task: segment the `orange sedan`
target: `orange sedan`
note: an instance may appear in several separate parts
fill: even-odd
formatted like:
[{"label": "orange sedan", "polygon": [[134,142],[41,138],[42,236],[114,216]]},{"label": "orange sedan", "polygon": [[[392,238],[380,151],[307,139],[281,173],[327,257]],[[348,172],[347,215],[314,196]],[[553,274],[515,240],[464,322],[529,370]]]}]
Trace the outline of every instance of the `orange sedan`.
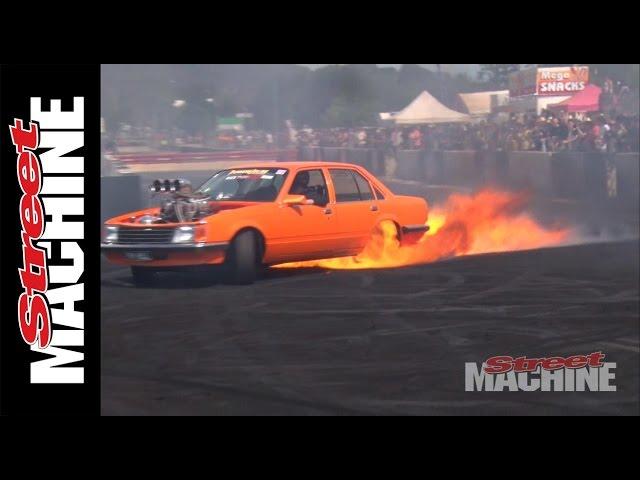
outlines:
[{"label": "orange sedan", "polygon": [[236,283],[251,283],[262,265],[356,255],[361,252],[376,227],[383,221],[394,221],[400,241],[407,244],[416,241],[427,231],[428,205],[423,198],[396,195],[365,169],[357,165],[328,162],[276,162],[225,169],[216,173],[194,192],[185,181],[155,181],[151,188],[164,197],[160,206],[125,214],[108,220],[104,226],[102,249],[109,262],[131,266],[134,281],[138,284],[150,282],[158,271],[190,266],[222,264],[227,268],[230,279]]}]

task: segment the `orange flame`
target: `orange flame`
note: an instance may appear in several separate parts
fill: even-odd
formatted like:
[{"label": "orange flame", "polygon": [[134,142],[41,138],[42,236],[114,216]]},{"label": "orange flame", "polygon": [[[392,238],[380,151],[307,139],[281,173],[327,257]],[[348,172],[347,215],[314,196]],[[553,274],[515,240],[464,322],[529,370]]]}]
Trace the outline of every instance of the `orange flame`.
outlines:
[{"label": "orange flame", "polygon": [[557,245],[568,240],[572,231],[567,228],[545,228],[537,223],[531,216],[524,212],[528,199],[528,195],[490,190],[484,190],[474,195],[452,194],[444,205],[430,212],[428,223],[430,230],[417,243],[410,245],[400,245],[395,224],[390,221],[382,222],[376,229],[362,253],[354,257],[347,257],[280,264],[278,268],[320,267],[330,269],[356,269],[389,268],[430,262],[459,255],[509,251],[539,248]]}]

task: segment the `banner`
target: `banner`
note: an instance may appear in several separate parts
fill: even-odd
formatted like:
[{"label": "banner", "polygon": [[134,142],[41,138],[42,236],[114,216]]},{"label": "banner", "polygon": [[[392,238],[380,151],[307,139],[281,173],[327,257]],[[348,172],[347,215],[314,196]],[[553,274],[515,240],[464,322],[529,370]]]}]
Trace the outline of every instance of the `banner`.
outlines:
[{"label": "banner", "polygon": [[539,68],[537,72],[536,91],[537,95],[542,96],[563,96],[572,95],[584,89],[589,82],[589,67],[584,66],[578,67],[565,67]]},{"label": "banner", "polygon": [[2,217],[1,253],[1,314],[0,408],[2,415],[96,415],[100,413],[100,365],[99,254],[100,124],[99,103],[100,65],[80,66],[50,65],[4,65],[0,67],[1,195]]},{"label": "banner", "polygon": [[570,96],[584,89],[589,82],[589,67],[585,66],[568,66],[566,67],[552,67],[536,68],[521,70],[510,75],[509,80],[509,92],[511,98],[529,95],[548,96]]}]

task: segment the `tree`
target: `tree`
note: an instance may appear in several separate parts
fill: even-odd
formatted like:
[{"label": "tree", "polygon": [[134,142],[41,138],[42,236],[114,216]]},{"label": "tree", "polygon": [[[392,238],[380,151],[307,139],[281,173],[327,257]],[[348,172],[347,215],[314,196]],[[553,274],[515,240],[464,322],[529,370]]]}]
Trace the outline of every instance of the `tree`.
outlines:
[{"label": "tree", "polygon": [[[280,128],[285,120],[291,119],[298,126],[376,125],[378,112],[398,111],[404,107],[422,91],[427,90],[446,106],[460,110],[458,93],[487,88],[487,84],[474,81],[462,75],[455,76],[443,71],[438,73],[413,64],[406,64],[398,69],[391,67],[381,68],[371,64],[331,65],[313,70],[297,65],[267,64],[170,65],[104,65],[102,69],[102,113],[108,129],[113,129],[122,123],[144,126],[148,125],[155,129],[181,128],[189,132],[209,132],[214,130],[217,116],[231,116],[239,112],[254,112],[256,128],[270,130]],[[506,68],[486,69],[489,80],[500,76],[502,71],[508,72],[518,68],[516,64]],[[176,99],[185,100],[184,106],[179,108],[171,107]]]},{"label": "tree", "polygon": [[351,126],[353,122],[352,113],[349,103],[345,97],[341,96],[335,98],[323,116],[326,125],[333,126],[338,126],[342,127]]},{"label": "tree", "polygon": [[479,79],[485,81],[495,87],[503,88],[507,87],[510,74],[519,70],[520,68],[520,64],[480,64],[480,70],[478,74]]}]

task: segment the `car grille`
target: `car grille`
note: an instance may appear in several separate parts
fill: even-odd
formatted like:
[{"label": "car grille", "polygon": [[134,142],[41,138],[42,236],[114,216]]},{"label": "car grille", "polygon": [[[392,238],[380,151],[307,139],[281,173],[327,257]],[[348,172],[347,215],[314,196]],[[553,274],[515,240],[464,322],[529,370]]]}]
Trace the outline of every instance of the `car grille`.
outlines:
[{"label": "car grille", "polygon": [[173,238],[174,232],[174,228],[152,228],[148,227],[140,228],[120,227],[118,231],[118,239],[117,243],[123,244],[156,243],[171,243]]}]

